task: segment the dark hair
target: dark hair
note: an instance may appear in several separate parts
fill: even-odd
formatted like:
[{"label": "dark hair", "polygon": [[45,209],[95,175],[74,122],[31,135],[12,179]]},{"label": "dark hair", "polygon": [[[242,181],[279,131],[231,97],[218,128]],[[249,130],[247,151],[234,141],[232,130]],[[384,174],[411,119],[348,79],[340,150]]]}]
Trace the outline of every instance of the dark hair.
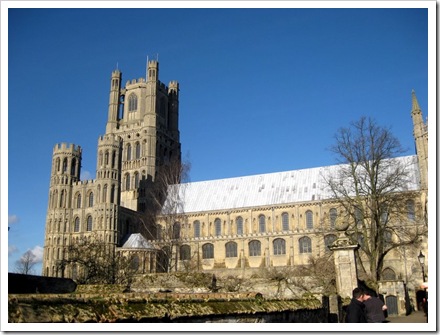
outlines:
[{"label": "dark hair", "polygon": [[354,289],[352,293],[354,299],[358,299],[360,297],[364,294],[363,290],[357,287],[357,288]]}]

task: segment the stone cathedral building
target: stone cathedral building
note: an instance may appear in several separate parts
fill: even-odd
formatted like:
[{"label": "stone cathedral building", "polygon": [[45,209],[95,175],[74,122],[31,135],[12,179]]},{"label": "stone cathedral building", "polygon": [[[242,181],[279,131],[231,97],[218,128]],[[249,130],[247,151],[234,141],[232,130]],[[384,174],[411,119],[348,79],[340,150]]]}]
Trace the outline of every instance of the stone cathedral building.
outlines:
[{"label": "stone cathedral building", "polygon": [[[79,145],[62,143],[54,146],[53,153],[44,248],[43,275],[74,278],[78,269],[71,267],[60,269],[56,264],[66,256],[67,247],[85,236],[98,236],[117,252],[131,253],[136,256],[136,265],[140,273],[163,271],[167,268],[172,271],[183,271],[190,265],[193,270],[239,274],[269,267],[305,265],[311,255],[318,256],[328,252],[328,247],[338,236],[335,226],[338,218],[338,206],[323,184],[322,177],[336,172],[339,166],[330,166],[183,184],[174,187],[173,194],[178,194],[179,207],[173,223],[173,264],[165,264],[160,251],[163,246],[158,240],[154,226],[146,232],[139,228],[146,222],[144,213],[148,205],[144,190],[149,185],[147,181],[154,181],[158,167],[181,156],[179,134],[179,83],[173,80],[167,86],[159,81],[159,63],[154,61],[147,61],[146,77],[127,81],[122,87],[122,73],[117,69],[111,74],[108,113],[105,134],[98,138],[96,180],[80,180],[81,159],[82,149]],[[408,183],[403,191],[410,197],[402,211],[405,215],[402,225],[425,224],[427,196],[428,132],[414,92],[412,92],[412,112],[401,116],[412,117],[416,155],[395,158],[397,163],[405,165],[409,172]],[[420,272],[417,257],[419,249],[390,252],[385,261],[383,277],[392,280],[417,281]],[[428,240],[424,239],[421,245],[426,255]],[[165,217],[159,218],[163,225],[167,225]]]}]

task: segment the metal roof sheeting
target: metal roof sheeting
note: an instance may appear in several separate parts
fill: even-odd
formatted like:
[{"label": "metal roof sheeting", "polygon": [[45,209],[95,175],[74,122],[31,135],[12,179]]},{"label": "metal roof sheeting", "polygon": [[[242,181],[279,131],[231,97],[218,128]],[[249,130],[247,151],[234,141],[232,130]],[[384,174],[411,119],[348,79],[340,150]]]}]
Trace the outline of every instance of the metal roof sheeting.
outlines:
[{"label": "metal roof sheeting", "polygon": [[[176,213],[186,213],[233,209],[239,208],[272,205],[276,205],[308,201],[330,199],[331,195],[324,181],[322,176],[333,176],[344,165],[332,165],[334,166],[321,167],[240,177],[205,181],[189,183],[171,186],[169,190],[169,199],[174,199],[174,204],[178,198],[178,209]],[[418,190],[419,178],[417,156],[394,157],[397,162],[408,167],[409,179],[407,190]],[[170,203],[163,208],[173,207]]]},{"label": "metal roof sheeting", "polygon": [[139,233],[134,233],[136,234],[130,234],[125,242],[122,247],[124,249],[157,249]]}]

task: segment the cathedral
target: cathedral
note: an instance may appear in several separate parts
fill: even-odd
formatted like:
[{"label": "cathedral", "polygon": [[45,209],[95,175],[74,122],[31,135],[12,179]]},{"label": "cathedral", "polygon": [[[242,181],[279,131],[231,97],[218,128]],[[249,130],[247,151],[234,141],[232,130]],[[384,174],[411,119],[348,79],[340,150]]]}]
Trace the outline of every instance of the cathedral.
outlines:
[{"label": "cathedral", "polygon": [[[338,237],[337,225],[340,209],[323,182],[323,178],[337,172],[340,167],[336,165],[233,178],[170,185],[164,205],[165,210],[157,216],[157,226],[146,219],[149,205],[148,190],[157,177],[159,167],[181,160],[181,150],[179,130],[179,83],[173,80],[167,86],[159,81],[159,63],[151,59],[147,64],[145,78],[129,80],[122,86],[122,74],[118,69],[112,72],[110,81],[108,115],[105,134],[98,138],[96,180],[80,180],[82,148],[77,144],[57,143],[53,150],[44,246],[43,275],[76,279],[77,267],[59,268],[58,263],[67,257],[67,247],[88,236],[98,236],[115,252],[135,255],[138,273],[151,273],[165,271],[202,271],[227,273],[238,275],[273,267],[290,267],[307,264],[310,256],[320,257],[329,251],[329,247]],[[400,225],[426,225],[427,183],[427,129],[416,96],[413,90],[411,112],[407,116],[412,118],[416,155],[397,157],[394,162],[408,168],[408,182],[400,191],[408,196]],[[420,273],[417,255],[420,248],[427,254],[427,237],[422,237],[418,249],[396,250],[388,254],[384,261],[382,279],[412,281],[415,288]],[[169,225],[172,232],[169,236],[163,234]]]}]

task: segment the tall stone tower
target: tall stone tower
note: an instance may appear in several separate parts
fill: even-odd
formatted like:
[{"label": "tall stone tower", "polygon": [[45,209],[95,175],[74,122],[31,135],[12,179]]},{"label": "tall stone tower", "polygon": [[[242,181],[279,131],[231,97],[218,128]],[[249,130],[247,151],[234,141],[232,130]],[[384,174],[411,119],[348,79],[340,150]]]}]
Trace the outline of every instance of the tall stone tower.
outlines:
[{"label": "tall stone tower", "polygon": [[94,235],[107,243],[111,250],[119,247],[128,235],[141,231],[137,227],[147,206],[145,188],[149,185],[148,181],[154,181],[158,167],[169,162],[181,159],[180,133],[178,128],[179,106],[179,84],[175,81],[171,81],[168,87],[159,81],[159,63],[155,60],[147,61],[146,77],[127,81],[124,88],[121,84],[122,74],[118,69],[111,73],[107,123],[104,135],[98,137],[96,179],[80,181],[81,155],[81,148],[73,144],[62,143],[55,146],[53,153],[51,178],[49,192],[49,203],[46,220],[45,244],[43,266],[43,275],[75,278],[76,269],[72,267],[59,267],[68,256],[68,247],[82,238]]},{"label": "tall stone tower", "polygon": [[423,120],[422,112],[419,106],[417,98],[414,89],[412,92],[412,109],[411,113],[413,124],[413,135],[415,140],[416,152],[418,158],[419,164],[420,174],[421,190],[427,190],[428,186],[428,132],[427,125]]}]

